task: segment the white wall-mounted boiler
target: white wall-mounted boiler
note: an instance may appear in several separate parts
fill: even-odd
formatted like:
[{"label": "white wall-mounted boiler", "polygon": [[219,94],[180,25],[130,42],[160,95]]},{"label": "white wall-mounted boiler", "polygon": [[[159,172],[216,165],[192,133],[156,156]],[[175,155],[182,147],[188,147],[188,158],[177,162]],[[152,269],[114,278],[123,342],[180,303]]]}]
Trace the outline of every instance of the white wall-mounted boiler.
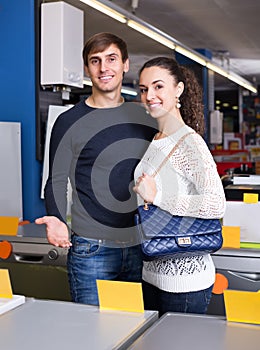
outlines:
[{"label": "white wall-mounted boiler", "polygon": [[44,3],[41,6],[41,85],[61,85],[77,87],[83,87],[83,77],[84,75],[82,53],[84,42],[84,18],[83,11],[68,4],[62,1],[58,2]]}]

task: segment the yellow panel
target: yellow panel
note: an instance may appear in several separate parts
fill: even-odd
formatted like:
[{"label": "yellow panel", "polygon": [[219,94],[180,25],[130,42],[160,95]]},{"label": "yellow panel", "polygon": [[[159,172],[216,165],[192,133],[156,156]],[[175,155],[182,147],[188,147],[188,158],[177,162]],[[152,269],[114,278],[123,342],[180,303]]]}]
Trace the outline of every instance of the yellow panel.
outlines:
[{"label": "yellow panel", "polygon": [[97,280],[97,284],[99,300],[100,308],[102,310],[116,310],[132,312],[144,312],[143,298],[142,291],[141,283],[130,282],[126,282],[102,280]]},{"label": "yellow panel", "polygon": [[0,269],[0,298],[12,298],[13,294],[12,293],[12,289],[10,281],[9,272],[7,269]]},{"label": "yellow panel", "polygon": [[258,203],[258,193],[243,193],[243,202],[246,203]]},{"label": "yellow panel", "polygon": [[222,226],[223,245],[222,247],[225,248],[240,248],[240,227],[238,226]]},{"label": "yellow panel", "polygon": [[0,216],[0,235],[7,235],[16,236],[17,234],[18,229],[19,219],[18,217],[6,216]]},{"label": "yellow panel", "polygon": [[240,322],[249,323],[260,324],[260,295],[259,291],[257,292],[252,292],[232,290],[224,290],[224,299],[227,318],[228,321]]}]

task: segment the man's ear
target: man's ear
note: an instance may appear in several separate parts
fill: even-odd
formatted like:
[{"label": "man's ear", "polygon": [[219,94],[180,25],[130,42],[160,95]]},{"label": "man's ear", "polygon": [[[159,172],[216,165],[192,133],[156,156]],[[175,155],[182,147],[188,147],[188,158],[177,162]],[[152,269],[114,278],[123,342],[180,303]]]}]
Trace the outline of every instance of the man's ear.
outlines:
[{"label": "man's ear", "polygon": [[127,59],[124,63],[124,73],[127,73],[129,70],[129,59]]},{"label": "man's ear", "polygon": [[84,70],[87,77],[88,76],[89,78],[89,75],[90,77],[88,68],[85,64],[84,66]]}]

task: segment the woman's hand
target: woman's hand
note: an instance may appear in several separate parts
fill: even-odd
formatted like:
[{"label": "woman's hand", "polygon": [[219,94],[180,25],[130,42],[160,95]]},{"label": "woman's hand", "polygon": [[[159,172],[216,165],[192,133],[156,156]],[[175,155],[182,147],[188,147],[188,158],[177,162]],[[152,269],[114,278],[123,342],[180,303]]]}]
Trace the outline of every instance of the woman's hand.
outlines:
[{"label": "woman's hand", "polygon": [[145,173],[143,173],[142,176],[141,176],[137,179],[136,184],[133,188],[133,190],[143,198],[143,200],[147,201],[149,203],[153,203],[154,199],[156,195],[157,191],[155,180],[154,178]]}]

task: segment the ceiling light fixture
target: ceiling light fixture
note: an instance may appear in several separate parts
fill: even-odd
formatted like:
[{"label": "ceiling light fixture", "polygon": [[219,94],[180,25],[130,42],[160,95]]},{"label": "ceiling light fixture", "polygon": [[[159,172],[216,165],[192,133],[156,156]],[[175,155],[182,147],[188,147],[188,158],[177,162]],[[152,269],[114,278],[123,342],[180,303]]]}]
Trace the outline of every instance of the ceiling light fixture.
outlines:
[{"label": "ceiling light fixture", "polygon": [[159,34],[153,30],[148,28],[145,26],[133,20],[128,20],[127,23],[128,26],[137,31],[141,33],[167,47],[174,50],[175,48],[175,44],[170,40],[164,37],[163,35]]},{"label": "ceiling light fixture", "polygon": [[219,67],[214,64],[210,63],[212,62],[207,62],[206,65],[207,68],[227,78],[228,78],[228,72],[223,69]]},{"label": "ceiling light fixture", "polygon": [[109,16],[122,23],[126,23],[127,21],[124,15],[123,15],[119,12],[105,5],[98,1],[92,0],[79,0],[87,5],[92,7],[97,10]]},{"label": "ceiling light fixture", "polygon": [[185,49],[185,48],[178,45],[175,46],[175,51],[185,56],[186,57],[190,58],[191,60],[195,61],[200,64],[204,66],[206,66],[206,59],[205,59],[201,57],[197,54],[188,49]]},{"label": "ceiling light fixture", "polygon": [[234,73],[229,73],[228,75],[228,79],[243,87],[248,90],[253,91],[251,92],[257,93],[257,89],[255,88],[254,87],[254,92],[251,85],[248,81],[247,81],[241,77],[237,75]]},{"label": "ceiling light fixture", "polygon": [[106,0],[96,1],[98,0],[78,0],[113,18],[122,23],[126,23],[128,26],[152,39],[169,48],[178,52],[196,62],[221,75],[225,77],[248,90],[254,93],[258,93],[256,87],[248,81],[241,77],[231,72],[224,69],[220,66],[214,63],[210,60],[202,55],[198,53],[194,50],[186,47],[174,38],[163,32],[146,22],[142,20],[110,1]]},{"label": "ceiling light fixture", "polygon": [[89,78],[85,78],[84,76],[83,80],[83,84],[88,86],[92,86],[93,85],[91,80]]},{"label": "ceiling light fixture", "polygon": [[124,94],[130,95],[132,96],[136,96],[138,95],[137,91],[129,87],[124,87],[124,85],[121,89],[121,93]]}]

